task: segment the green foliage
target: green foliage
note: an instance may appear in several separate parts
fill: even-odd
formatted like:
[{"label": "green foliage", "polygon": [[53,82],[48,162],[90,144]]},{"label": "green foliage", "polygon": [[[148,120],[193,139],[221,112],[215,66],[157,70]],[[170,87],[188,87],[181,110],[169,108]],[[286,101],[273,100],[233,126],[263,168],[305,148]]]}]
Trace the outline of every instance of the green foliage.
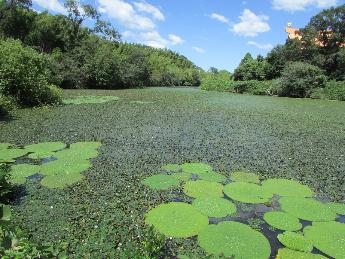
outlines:
[{"label": "green foliage", "polygon": [[4,203],[7,199],[8,195],[12,192],[12,186],[9,181],[10,175],[9,171],[9,167],[7,165],[3,164],[0,163],[0,203]]},{"label": "green foliage", "polygon": [[311,241],[315,247],[324,253],[334,258],[345,258],[345,224],[337,222],[313,222],[312,226],[308,226],[304,229],[304,233],[307,239]]},{"label": "green foliage", "polygon": [[301,229],[302,228],[302,224],[300,223],[298,218],[294,216],[284,212],[276,211],[271,211],[265,213],[263,218],[268,224],[277,229],[289,231],[296,231]]},{"label": "green foliage", "polygon": [[[84,177],[80,172],[87,170],[80,165],[78,165],[78,169],[72,170],[66,169],[66,171],[62,174],[51,174],[45,175],[45,177],[41,180],[41,184],[46,187],[49,188],[63,188],[67,186],[83,180],[85,178]],[[42,172],[46,174],[46,171]]]},{"label": "green foliage", "polygon": [[286,248],[281,248],[283,249],[279,249],[278,252],[276,259],[297,259],[295,258],[302,259],[325,259],[326,257],[316,254],[308,253],[297,251]]},{"label": "green foliage", "polygon": [[158,174],[157,174],[144,179],[142,182],[145,185],[153,189],[160,190],[166,190],[172,187],[178,186],[179,184],[179,180],[172,175]]},{"label": "green foliage", "polygon": [[225,217],[232,214],[236,212],[236,206],[231,202],[227,200],[222,198],[210,197],[202,197],[194,200],[192,205],[203,214],[209,217],[213,217],[218,218]]},{"label": "green foliage", "polygon": [[1,93],[0,96],[0,118],[9,115],[10,111],[14,109],[15,107],[15,105],[12,99],[6,96],[3,96]]},{"label": "green foliage", "polygon": [[233,81],[229,80],[225,80],[217,79],[209,78],[211,79],[202,79],[201,84],[201,88],[202,90],[211,91],[230,92],[234,92]]},{"label": "green foliage", "polygon": [[268,192],[260,186],[252,183],[240,182],[235,182],[233,183],[227,184],[224,188],[224,193],[229,197],[234,200],[246,203],[263,203],[268,202],[270,198],[272,198],[273,195],[269,192]]},{"label": "green foliage", "polygon": [[296,233],[292,232],[284,232],[283,234],[279,234],[277,237],[280,242],[286,247],[290,249],[305,252],[311,252],[313,248],[313,246],[311,242],[304,236],[301,234]]},{"label": "green foliage", "polygon": [[193,174],[196,174],[210,172],[212,171],[212,166],[209,165],[204,163],[186,163],[182,165],[182,170],[185,172]]},{"label": "green foliage", "polygon": [[325,99],[336,100],[345,101],[345,81],[331,81],[327,83],[325,88],[318,88],[313,91],[311,95],[311,98],[318,99]]},{"label": "green foliage", "polygon": [[27,154],[29,152],[23,149],[13,148],[9,148],[7,149],[0,149],[0,163],[4,163],[2,162],[9,163],[14,162],[14,159],[20,157],[21,157]]},{"label": "green foliage", "polygon": [[225,181],[226,179],[227,178],[223,175],[219,173],[215,172],[202,172],[197,174],[199,179],[212,182],[220,182],[220,183]]},{"label": "green foliage", "polygon": [[299,182],[293,180],[283,179],[268,179],[262,183],[262,187],[268,192],[281,196],[296,197],[311,197],[315,194],[313,192],[308,186],[300,184]]},{"label": "green foliage", "polygon": [[40,168],[38,165],[22,164],[12,165],[10,175],[11,175],[10,182],[14,184],[24,184],[26,180],[26,178],[30,176],[40,172]]},{"label": "green foliage", "polygon": [[120,99],[119,98],[115,96],[80,96],[73,98],[69,99],[65,99],[64,98],[63,103],[68,104],[91,104],[104,103],[112,101],[116,101]]},{"label": "green foliage", "polygon": [[268,240],[259,232],[252,229],[246,225],[236,222],[221,222],[216,225],[209,225],[201,231],[197,238],[200,245],[208,254],[212,254],[216,256],[220,256],[240,258],[247,258],[266,259],[270,256],[271,250]]},{"label": "green foliage", "polygon": [[232,172],[231,175],[230,179],[235,182],[241,182],[256,183],[256,184],[260,183],[259,177],[256,174],[247,172]]},{"label": "green foliage", "polygon": [[315,66],[306,63],[300,62],[291,62],[284,68],[280,82],[281,82],[281,88],[279,94],[280,96],[299,97],[310,97],[313,90],[317,88],[321,88],[325,87],[326,82],[326,78],[323,73],[321,69]]},{"label": "green foliage", "polygon": [[327,204],[327,206],[332,210],[338,214],[343,215],[345,215],[345,204],[341,203],[331,203],[333,202]]},{"label": "green foliage", "polygon": [[25,146],[24,148],[29,154],[29,152],[34,153],[43,153],[57,151],[65,148],[66,146],[67,145],[61,142],[40,142],[42,143],[33,144]]},{"label": "green foliage", "polygon": [[169,164],[162,166],[162,169],[166,171],[177,172],[181,170],[182,170],[182,169],[181,165],[177,164]]},{"label": "green foliage", "polygon": [[180,173],[175,173],[171,175],[173,177],[181,181],[187,181],[191,179],[192,175],[193,174],[187,173],[182,172]]},{"label": "green foliage", "polygon": [[195,181],[189,181],[185,183],[183,190],[185,194],[189,196],[194,198],[207,197],[223,197],[223,186],[220,184],[215,182],[211,182],[202,180],[199,180]]},{"label": "green foliage", "polygon": [[31,48],[23,47],[19,41],[11,40],[0,41],[0,93],[7,96],[12,96],[20,105],[27,106],[35,106],[56,103],[60,101],[60,92],[53,86],[49,85],[47,76],[46,61],[43,55],[41,55]]},{"label": "green foliage", "polygon": [[289,214],[294,216],[300,219],[311,221],[331,221],[336,219],[336,213],[325,204],[318,201],[310,198],[290,197],[284,197],[280,198],[279,202],[281,206],[281,209]]},{"label": "green foliage", "polygon": [[153,225],[158,231],[166,236],[171,237],[185,238],[197,235],[202,229],[208,225],[208,217],[203,215],[191,205],[185,203],[173,202],[172,203],[162,204],[151,210],[146,214],[145,221],[148,225]]},{"label": "green foliage", "polygon": [[40,173],[45,176],[54,176],[62,178],[66,174],[78,174],[89,169],[92,166],[90,162],[82,158],[74,160],[75,159],[66,159],[58,158],[58,160],[56,160],[43,164],[40,169]]},{"label": "green foliage", "polygon": [[239,66],[235,69],[234,74],[234,81],[239,81],[260,80],[261,81],[266,79],[267,78],[266,74],[267,74],[270,68],[269,64],[263,57],[259,56],[254,60],[250,53],[247,53],[243,59],[242,60]]}]

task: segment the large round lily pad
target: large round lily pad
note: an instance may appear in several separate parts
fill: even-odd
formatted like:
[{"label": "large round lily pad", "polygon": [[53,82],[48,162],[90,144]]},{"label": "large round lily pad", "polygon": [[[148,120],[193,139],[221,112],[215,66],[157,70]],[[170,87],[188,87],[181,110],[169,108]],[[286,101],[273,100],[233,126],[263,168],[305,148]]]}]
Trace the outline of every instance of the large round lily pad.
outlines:
[{"label": "large round lily pad", "polygon": [[14,162],[14,159],[21,157],[27,154],[28,152],[27,150],[23,149],[10,148],[8,149],[0,149],[0,162]]},{"label": "large round lily pad", "polygon": [[26,177],[28,177],[35,174],[35,173],[39,173],[40,169],[41,168],[37,165],[23,164],[19,164],[17,165],[13,165],[11,168],[10,174],[11,178],[10,177],[10,182],[16,184],[24,184],[26,180]]},{"label": "large round lily pad", "polygon": [[337,216],[335,212],[326,204],[310,198],[290,197],[282,197],[279,201],[282,210],[296,217],[304,220],[313,221],[330,221],[334,220]]},{"label": "large round lily pad", "polygon": [[56,154],[53,152],[39,152],[35,153],[31,153],[27,156],[30,158],[35,160],[39,160],[41,159],[53,157]]},{"label": "large round lily pad", "polygon": [[286,248],[281,248],[283,249],[279,249],[278,252],[276,259],[327,259],[324,256],[316,254],[308,253],[297,251]]},{"label": "large round lily pad", "polygon": [[9,143],[0,143],[0,150],[6,149],[11,147],[13,146]]},{"label": "large round lily pad", "polygon": [[46,187],[51,188],[63,188],[67,186],[71,185],[82,180],[84,177],[82,174],[78,173],[66,173],[62,175],[50,175],[46,176],[41,180],[41,184]]},{"label": "large round lily pad", "polygon": [[173,173],[171,176],[181,181],[187,181],[191,179],[192,175],[193,174],[182,172],[180,173]]},{"label": "large round lily pad", "polygon": [[213,182],[224,182],[226,179],[226,177],[220,173],[214,172],[210,171],[212,172],[202,172],[197,174],[199,179],[208,181]]},{"label": "large round lily pad", "polygon": [[190,181],[186,182],[183,189],[185,194],[191,197],[197,198],[200,197],[223,197],[223,185],[222,185],[218,183],[201,180],[196,180],[198,181]]},{"label": "large round lily pad", "polygon": [[345,224],[337,222],[313,222],[312,226],[308,226],[304,229],[304,233],[306,237],[312,242],[315,247],[324,253],[334,258],[345,258]]},{"label": "large round lily pad", "polygon": [[345,215],[345,204],[341,203],[335,203],[331,202],[327,204],[328,207],[336,213],[340,215]]},{"label": "large round lily pad", "polygon": [[86,160],[83,160],[78,162],[74,161],[56,160],[43,164],[41,167],[41,171],[40,169],[41,174],[45,175],[46,176],[51,175],[49,176],[57,175],[61,177],[68,174],[78,174],[83,172],[87,170],[92,166],[90,162]]},{"label": "large round lily pad", "polygon": [[203,163],[186,163],[182,165],[182,169],[185,173],[186,172],[194,174],[197,174],[205,172],[210,172],[212,171],[212,167],[210,165]]},{"label": "large round lily pad", "polygon": [[229,197],[234,200],[246,203],[252,203],[254,204],[259,203],[263,203],[268,202],[272,195],[271,193],[267,192],[260,186],[252,183],[240,182],[234,182],[229,184],[224,187],[224,193]]},{"label": "large round lily pad", "polygon": [[60,160],[71,161],[76,161],[87,160],[92,158],[96,158],[99,154],[97,150],[96,149],[92,149],[72,148],[68,148],[70,149],[65,149],[61,151],[55,153],[54,156],[55,157]]},{"label": "large round lily pad", "polygon": [[162,204],[151,210],[146,214],[145,222],[150,225],[153,225],[158,231],[166,236],[180,238],[185,238],[197,235],[204,228],[208,225],[208,217],[202,214],[196,209],[191,205],[185,203],[177,202],[171,202],[173,203]]},{"label": "large round lily pad", "polygon": [[104,103],[112,101],[116,101],[120,99],[119,98],[115,96],[79,96],[77,97],[68,99],[64,99],[63,102],[63,103],[68,104],[93,104]]},{"label": "large round lily pad", "polygon": [[150,188],[160,190],[166,190],[174,186],[178,186],[180,182],[179,181],[179,180],[174,177],[170,175],[160,174],[156,174],[158,175],[154,175],[147,178],[142,181],[143,184],[150,187]]},{"label": "large round lily pad", "polygon": [[236,222],[222,222],[216,225],[209,225],[198,234],[198,241],[200,245],[208,254],[212,254],[216,256],[221,256],[238,258],[255,259],[266,259],[270,257],[271,249],[269,242],[264,236],[264,235],[246,225]]},{"label": "large round lily pad", "polygon": [[182,166],[178,164],[169,164],[162,166],[162,169],[168,171],[174,172],[178,172],[178,171],[182,170]]},{"label": "large round lily pad", "polygon": [[278,229],[283,230],[292,231],[296,231],[302,228],[302,224],[300,223],[298,218],[294,216],[284,212],[276,211],[272,211],[270,212],[266,212],[263,217],[266,222],[270,225]]},{"label": "large round lily pad", "polygon": [[81,150],[90,149],[99,149],[97,148],[101,147],[102,143],[100,142],[88,141],[90,142],[77,142],[70,145],[70,148],[73,149],[83,149]]},{"label": "large round lily pad", "polygon": [[28,145],[24,147],[27,152],[38,153],[44,153],[56,151],[63,149],[66,147],[66,144],[65,144],[61,142],[45,142],[41,143],[29,145]]},{"label": "large round lily pad", "polygon": [[268,179],[262,183],[262,187],[267,191],[277,195],[283,196],[294,197],[312,197],[314,194],[312,190],[307,186],[299,183],[299,182],[293,180],[283,179]]},{"label": "large round lily pad", "polygon": [[203,214],[209,217],[214,217],[216,218],[225,217],[232,214],[236,212],[236,206],[231,202],[227,200],[222,198],[208,197],[200,197],[202,198],[198,198],[193,201],[192,205]]},{"label": "large round lily pad", "polygon": [[231,180],[235,182],[241,182],[256,183],[256,184],[260,183],[259,177],[256,174],[247,172],[233,172],[231,175]]},{"label": "large round lily pad", "polygon": [[283,234],[279,234],[277,237],[280,242],[285,246],[290,249],[305,252],[311,252],[313,248],[313,246],[311,242],[304,236],[301,234],[293,232],[284,232]]}]

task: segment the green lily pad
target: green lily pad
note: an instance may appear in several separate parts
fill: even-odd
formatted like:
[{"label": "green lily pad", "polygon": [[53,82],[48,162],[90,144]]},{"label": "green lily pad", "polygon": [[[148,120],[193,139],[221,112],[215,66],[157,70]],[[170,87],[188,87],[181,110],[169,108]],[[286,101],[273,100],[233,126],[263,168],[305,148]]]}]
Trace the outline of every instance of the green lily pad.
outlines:
[{"label": "green lily pad", "polygon": [[11,174],[10,182],[14,184],[24,184],[26,180],[26,177],[28,177],[35,174],[40,172],[40,168],[38,165],[22,164],[17,164],[19,165],[14,165],[11,167],[10,176]]},{"label": "green lily pad", "polygon": [[29,145],[28,145],[24,147],[27,152],[38,153],[44,153],[56,151],[63,149],[66,147],[66,144],[65,144],[61,142],[45,142],[41,143]]},{"label": "green lily pad", "polygon": [[193,174],[187,173],[182,172],[180,173],[175,173],[171,175],[173,177],[181,181],[187,181],[191,179],[192,175]]},{"label": "green lily pad", "polygon": [[10,148],[8,149],[4,149],[0,150],[0,162],[14,162],[14,159],[21,157],[27,154],[29,152],[23,149]]},{"label": "green lily pad", "polygon": [[239,258],[254,259],[265,259],[269,258],[271,251],[270,244],[264,235],[244,224],[236,222],[222,222],[216,225],[213,224],[209,225],[200,232],[198,236],[198,241],[200,245],[208,254],[212,254],[216,256],[221,256]]},{"label": "green lily pad", "polygon": [[213,172],[202,172],[197,174],[199,179],[212,182],[224,182],[226,179],[227,178],[223,175],[219,173]]},{"label": "green lily pad", "polygon": [[324,253],[334,258],[345,258],[345,224],[337,222],[313,222],[312,226],[308,226],[304,229],[304,233],[306,237],[312,242],[315,247]]},{"label": "green lily pad", "polygon": [[308,253],[297,251],[286,248],[281,248],[283,249],[279,249],[278,252],[276,259],[325,259],[326,257],[316,254]]},{"label": "green lily pad", "polygon": [[182,166],[178,164],[169,164],[162,166],[162,169],[168,171],[174,172],[178,172],[178,171],[182,170]]},{"label": "green lily pad", "polygon": [[191,197],[197,198],[202,197],[223,197],[223,185],[222,185],[218,183],[201,180],[196,180],[198,181],[189,181],[185,183],[184,188],[183,190],[185,194]]},{"label": "green lily pad", "polygon": [[207,164],[203,163],[186,163],[182,165],[182,169],[185,173],[186,172],[193,174],[197,174],[201,173],[210,172],[213,170],[211,166]]},{"label": "green lily pad", "polygon": [[49,188],[63,188],[67,186],[71,185],[82,180],[83,180],[84,176],[82,174],[78,173],[66,173],[62,175],[50,175],[46,176],[41,180],[41,184],[46,187]]},{"label": "green lily pad", "polygon": [[64,175],[73,174],[78,174],[89,169],[92,166],[90,162],[86,160],[79,161],[79,162],[67,160],[68,161],[62,160],[54,160],[56,161],[49,162],[42,165],[40,171],[41,174],[47,176],[52,176],[56,175],[57,176],[64,177]]},{"label": "green lily pad", "polygon": [[271,197],[272,199],[272,194],[268,192],[267,192],[260,186],[252,183],[240,182],[232,182],[234,183],[227,184],[224,188],[224,193],[229,197],[234,200],[246,203],[252,203],[254,204],[259,203],[263,203],[268,202]]},{"label": "green lily pad", "polygon": [[152,225],[161,233],[168,237],[185,238],[193,236],[198,235],[200,231],[208,225],[208,217],[202,214],[191,205],[185,203],[177,202],[171,202],[173,203],[162,204],[150,210],[146,215],[145,221],[148,225]]},{"label": "green lily pad", "polygon": [[28,155],[28,157],[35,160],[39,160],[41,159],[53,157],[56,154],[53,152],[40,152],[36,153],[32,153]]},{"label": "green lily pad", "polygon": [[307,186],[299,183],[299,182],[293,180],[283,179],[268,179],[262,183],[262,187],[266,190],[264,191],[270,192],[277,195],[291,197],[312,197],[314,194],[312,190]]},{"label": "green lily pad", "polygon": [[233,172],[231,175],[231,180],[235,182],[241,182],[256,183],[256,184],[260,183],[259,177],[255,174],[254,173],[242,172]]},{"label": "green lily pad", "polygon": [[339,203],[334,203],[330,202],[332,203],[327,203],[327,206],[336,213],[340,215],[345,215],[345,204]]},{"label": "green lily pad", "polygon": [[77,104],[75,105],[84,104],[93,104],[104,103],[112,101],[116,101],[120,99],[119,98],[115,96],[79,96],[77,97],[68,99],[64,99],[63,102],[65,104]]},{"label": "green lily pad", "polygon": [[150,187],[150,188],[158,190],[166,190],[174,186],[178,186],[180,182],[179,181],[179,180],[174,177],[170,175],[160,174],[156,174],[158,175],[154,175],[147,178],[142,181],[143,184]]},{"label": "green lily pad", "polygon": [[290,197],[282,197],[279,201],[282,210],[300,219],[311,221],[332,221],[336,219],[336,213],[325,204],[318,201],[310,198]]},{"label": "green lily pad", "polygon": [[232,214],[236,212],[236,206],[231,202],[227,200],[222,198],[208,197],[200,197],[202,198],[198,198],[193,201],[192,205],[203,214],[209,217],[213,217],[218,218],[225,217]]},{"label": "green lily pad", "polygon": [[80,161],[98,157],[99,154],[97,150],[96,149],[92,149],[72,148],[68,148],[70,149],[65,149],[61,151],[55,153],[54,156],[55,157],[59,160],[72,161]]},{"label": "green lily pad", "polygon": [[264,219],[267,223],[275,228],[282,230],[292,231],[296,231],[302,228],[302,224],[300,223],[298,218],[294,216],[284,212],[276,211],[272,211],[270,212],[266,212],[263,217]]},{"label": "green lily pad", "polygon": [[91,149],[89,150],[94,149],[99,149],[97,148],[101,147],[102,143],[100,142],[78,142],[74,143],[70,145],[70,149]]},{"label": "green lily pad", "polygon": [[305,252],[311,252],[313,248],[313,246],[311,242],[304,236],[302,234],[291,232],[284,232],[283,234],[279,234],[277,237],[280,242],[285,246],[290,249]]},{"label": "green lily pad", "polygon": [[13,146],[14,145],[12,145],[8,143],[0,143],[0,150],[7,149]]}]

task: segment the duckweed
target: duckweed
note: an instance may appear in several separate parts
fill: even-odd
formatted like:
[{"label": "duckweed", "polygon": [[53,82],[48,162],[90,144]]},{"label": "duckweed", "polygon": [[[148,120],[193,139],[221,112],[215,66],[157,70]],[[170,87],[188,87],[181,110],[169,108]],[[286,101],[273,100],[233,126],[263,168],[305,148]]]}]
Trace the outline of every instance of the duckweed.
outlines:
[{"label": "duckweed", "polygon": [[198,181],[189,181],[185,183],[183,190],[185,194],[189,196],[194,198],[205,197],[223,197],[223,185],[222,185],[218,183],[201,180],[196,180]]},{"label": "duckweed", "polygon": [[298,218],[294,216],[284,212],[276,211],[272,211],[270,212],[266,212],[263,217],[264,219],[267,223],[275,228],[282,230],[292,231],[296,231],[302,228],[302,224],[300,223]]}]

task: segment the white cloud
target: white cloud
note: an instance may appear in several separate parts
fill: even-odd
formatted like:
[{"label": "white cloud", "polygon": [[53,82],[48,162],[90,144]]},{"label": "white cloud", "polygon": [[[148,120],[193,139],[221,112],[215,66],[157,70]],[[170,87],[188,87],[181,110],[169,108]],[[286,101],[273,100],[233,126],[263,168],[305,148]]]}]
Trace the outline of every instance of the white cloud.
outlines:
[{"label": "white cloud", "polygon": [[261,44],[254,41],[248,41],[248,45],[252,45],[260,49],[267,50],[269,50],[273,48],[273,45],[269,43],[267,44]]},{"label": "white cloud", "polygon": [[224,16],[220,14],[216,13],[212,13],[210,16],[211,18],[219,21],[220,22],[224,23],[229,24],[229,20]]},{"label": "white cloud", "polygon": [[184,41],[182,38],[176,35],[172,34],[171,33],[168,37],[170,41],[171,44],[174,45],[178,45],[183,43]]},{"label": "white cloud", "polygon": [[257,15],[248,9],[245,9],[240,17],[239,17],[241,21],[239,23],[232,25],[231,29],[229,29],[237,34],[244,36],[248,36],[252,37],[256,36],[260,33],[266,32],[270,30],[270,26],[268,23],[269,17],[264,15]]},{"label": "white cloud", "polygon": [[99,4],[99,11],[108,15],[108,16],[117,20],[125,26],[132,29],[145,30],[151,30],[155,28],[155,23],[149,18],[139,14],[132,5],[122,0],[98,0]]},{"label": "white cloud", "polygon": [[272,0],[273,7],[276,9],[280,10],[291,11],[289,12],[300,11],[304,10],[308,7],[315,6],[319,8],[325,8],[336,5],[337,4],[337,0]]},{"label": "white cloud", "polygon": [[145,1],[141,1],[143,2],[135,2],[133,3],[137,10],[140,12],[148,13],[152,15],[155,19],[163,21],[165,20],[165,18],[162,12],[156,7],[150,4]]},{"label": "white cloud", "polygon": [[193,49],[197,52],[201,54],[205,53],[206,51],[202,48],[194,46]]},{"label": "white cloud", "polygon": [[59,13],[65,13],[66,11],[63,5],[57,0],[33,0],[33,3],[36,4],[42,8],[47,10]]}]

